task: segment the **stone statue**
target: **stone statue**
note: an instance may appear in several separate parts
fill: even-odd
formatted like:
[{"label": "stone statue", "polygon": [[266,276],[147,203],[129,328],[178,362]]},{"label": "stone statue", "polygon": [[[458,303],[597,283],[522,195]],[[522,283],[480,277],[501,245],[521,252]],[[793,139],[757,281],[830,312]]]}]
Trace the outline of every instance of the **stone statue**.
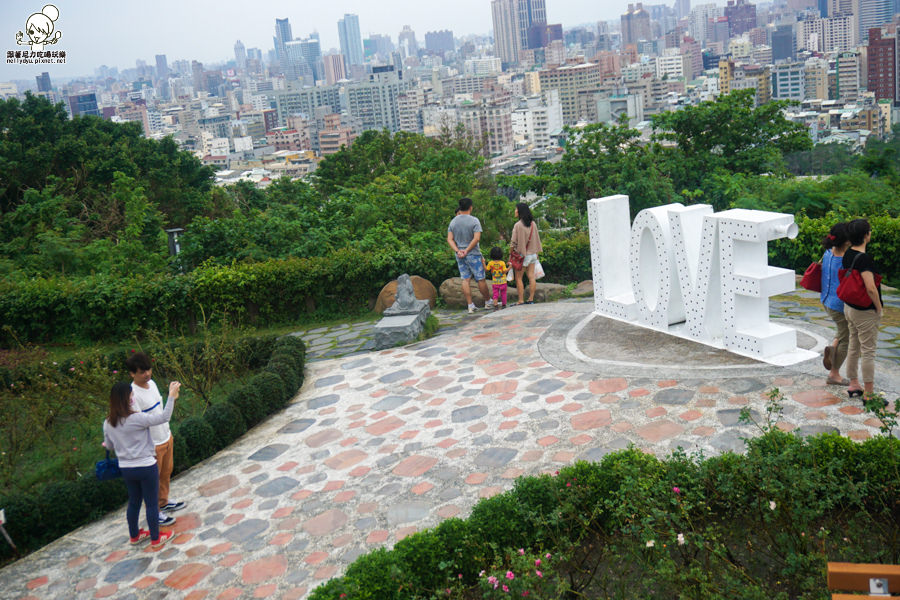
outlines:
[{"label": "stone statue", "polygon": [[428,309],[428,300],[418,300],[415,296],[411,280],[409,274],[403,274],[398,277],[396,298],[394,304],[384,311],[384,316],[413,315],[417,315]]}]

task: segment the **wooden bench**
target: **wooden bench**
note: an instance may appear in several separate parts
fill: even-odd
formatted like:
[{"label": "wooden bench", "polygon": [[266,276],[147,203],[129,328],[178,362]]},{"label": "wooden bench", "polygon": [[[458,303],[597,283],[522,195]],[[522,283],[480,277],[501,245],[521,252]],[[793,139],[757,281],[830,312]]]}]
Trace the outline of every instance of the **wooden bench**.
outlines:
[{"label": "wooden bench", "polygon": [[829,590],[867,592],[866,595],[843,593],[832,593],[832,600],[859,600],[863,599],[882,600],[892,594],[900,594],[900,565],[866,564],[830,562],[827,565],[827,584]]}]

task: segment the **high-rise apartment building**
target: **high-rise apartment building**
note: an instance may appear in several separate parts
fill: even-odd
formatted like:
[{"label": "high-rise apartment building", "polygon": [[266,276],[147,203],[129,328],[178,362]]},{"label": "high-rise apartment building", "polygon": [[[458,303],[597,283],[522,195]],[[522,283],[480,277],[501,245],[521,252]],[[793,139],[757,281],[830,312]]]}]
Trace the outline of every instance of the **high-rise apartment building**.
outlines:
[{"label": "high-rise apartment building", "polygon": [[285,44],[293,39],[291,28],[288,18],[280,19],[275,19],[275,35],[273,39],[276,59],[280,63],[282,63],[284,59],[285,49]]},{"label": "high-rise apartment building", "polygon": [[379,130],[386,129],[392,132],[398,131],[400,127],[399,95],[410,86],[400,81],[394,70],[394,66],[387,66],[373,67],[373,72],[370,76],[369,81],[348,85],[346,89],[347,105],[349,114],[360,123],[362,130]]},{"label": "high-rise apartment building", "polygon": [[89,115],[100,116],[100,112],[97,101],[96,94],[92,92],[83,94],[68,96],[67,100],[72,117]]},{"label": "high-rise apartment building", "polygon": [[167,60],[166,55],[162,54],[155,56],[156,68],[156,74],[158,79],[163,80],[168,78],[169,74],[169,70],[167,64]]},{"label": "high-rise apartment building", "polygon": [[52,89],[51,79],[48,72],[42,72],[41,76],[36,76],[36,80],[38,92],[50,92]]},{"label": "high-rise apartment building", "polygon": [[805,76],[804,80],[805,88],[805,94],[807,99],[818,99],[825,100],[829,98],[828,73],[828,65],[826,60],[817,57],[813,57],[806,60],[804,66]]},{"label": "high-rise apartment building", "polygon": [[642,3],[628,4],[628,9],[625,13],[621,15],[621,33],[623,45],[634,44],[641,40],[652,40],[650,20],[650,14],[643,7]]},{"label": "high-rise apartment building", "polygon": [[839,53],[836,60],[835,99],[847,101],[855,100],[859,97],[860,85],[860,56],[858,52],[849,51]]},{"label": "high-rise apartment building", "polygon": [[333,85],[338,81],[347,79],[345,67],[345,59],[343,55],[339,54],[332,54],[323,57],[324,69],[325,78],[327,85]]},{"label": "high-rise apartment building", "polygon": [[354,14],[345,14],[343,18],[338,21],[338,30],[341,52],[345,58],[347,67],[354,65],[360,65],[364,64],[364,58],[358,16]]},{"label": "high-rise apartment building", "polygon": [[889,99],[896,104],[900,98],[898,91],[898,52],[900,46],[898,42],[899,36],[895,33],[889,36],[885,35],[880,28],[869,29],[867,61],[867,90],[874,93],[876,99]]},{"label": "high-rise apartment building", "polygon": [[529,31],[536,26],[547,26],[545,0],[491,0],[494,37],[495,55],[500,58],[504,65],[511,65],[518,64],[520,51],[529,49]]},{"label": "high-rise apartment building", "polygon": [[728,0],[723,14],[728,18],[730,36],[737,36],[749,31],[756,27],[756,6],[750,3],[746,0]]},{"label": "high-rise apartment building", "polygon": [[886,24],[891,22],[894,12],[894,0],[857,0],[858,7],[859,40],[867,40],[869,30]]},{"label": "high-rise apartment building", "polygon": [[772,33],[771,41],[773,60],[776,62],[783,60],[790,60],[794,58],[795,52],[794,29],[792,25],[778,25]]},{"label": "high-rise apartment building", "polygon": [[807,50],[819,53],[849,50],[857,46],[857,20],[855,14],[840,14],[823,19],[811,19],[798,21],[796,25],[796,50]]},{"label": "high-rise apartment building", "polygon": [[676,0],[675,5],[675,10],[677,19],[681,19],[689,16],[691,12],[691,4],[690,0]]},{"label": "high-rise apartment building", "polygon": [[425,45],[428,52],[442,55],[448,52],[452,52],[456,49],[452,31],[448,30],[440,30],[442,31],[427,32],[425,35]]},{"label": "high-rise apartment building", "polygon": [[569,64],[554,68],[539,71],[540,87],[542,92],[553,89],[558,90],[564,125],[575,125],[579,119],[577,98],[580,92],[599,90],[601,83],[601,72],[600,65],[593,63],[582,63],[578,64]]},{"label": "high-rise apartment building", "polygon": [[418,44],[416,39],[415,32],[411,29],[409,25],[405,25],[398,35],[398,44],[401,50],[406,52],[406,56],[416,56],[418,52]]},{"label": "high-rise apartment building", "polygon": [[719,15],[719,10],[716,4],[712,3],[698,5],[692,9],[689,16],[688,26],[690,36],[696,40],[702,45],[709,41],[713,41],[713,33],[712,31],[715,20]]},{"label": "high-rise apartment building", "polygon": [[245,47],[240,40],[237,40],[234,45],[234,50],[236,66],[238,71],[242,72],[246,70],[246,66],[247,56]]},{"label": "high-rise apartment building", "polygon": [[784,62],[776,64],[772,68],[772,95],[774,99],[782,99],[802,101],[806,98],[806,76],[804,63],[796,62]]}]

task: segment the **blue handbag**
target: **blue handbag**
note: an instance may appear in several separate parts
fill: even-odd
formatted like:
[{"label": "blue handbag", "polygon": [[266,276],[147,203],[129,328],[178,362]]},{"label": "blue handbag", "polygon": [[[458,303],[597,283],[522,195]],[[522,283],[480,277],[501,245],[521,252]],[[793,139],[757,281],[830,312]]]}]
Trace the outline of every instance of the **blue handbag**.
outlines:
[{"label": "blue handbag", "polygon": [[106,452],[106,458],[97,462],[95,466],[95,473],[98,480],[103,481],[109,480],[121,477],[121,471],[119,466],[118,459],[110,458],[110,453],[108,449]]}]

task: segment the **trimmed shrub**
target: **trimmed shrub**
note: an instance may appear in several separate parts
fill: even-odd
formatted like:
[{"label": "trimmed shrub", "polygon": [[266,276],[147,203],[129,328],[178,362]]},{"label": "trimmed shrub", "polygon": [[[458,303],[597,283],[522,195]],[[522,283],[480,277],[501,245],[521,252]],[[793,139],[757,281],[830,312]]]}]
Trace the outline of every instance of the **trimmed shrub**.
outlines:
[{"label": "trimmed shrub", "polygon": [[256,389],[263,404],[266,409],[267,414],[271,414],[284,407],[288,398],[288,394],[284,382],[276,373],[265,371],[254,376],[247,386]]},{"label": "trimmed shrub", "polygon": [[[20,552],[24,553],[27,549],[39,547],[44,541],[44,531],[41,525],[41,511],[36,498],[23,494],[12,494],[0,497],[0,508],[4,508],[7,521],[5,528]],[[11,547],[3,540],[0,544],[0,558],[8,558],[14,555]]]},{"label": "trimmed shrub", "polygon": [[238,408],[228,401],[215,402],[205,411],[203,418],[210,426],[215,433],[216,452],[229,445],[247,431],[247,425]]},{"label": "trimmed shrub", "polygon": [[120,478],[104,481],[99,481],[93,472],[85,474],[75,481],[77,494],[87,508],[86,523],[99,518],[108,512],[117,508],[127,502],[127,491],[124,481]]},{"label": "trimmed shrub", "polygon": [[298,389],[299,385],[299,379],[294,365],[278,358],[278,360],[271,360],[264,370],[277,374],[284,383],[288,399],[292,398]]},{"label": "trimmed shrub", "polygon": [[37,503],[41,521],[42,533],[43,540],[51,540],[64,534],[76,527],[86,522],[87,508],[78,493],[78,487],[74,481],[56,481],[43,488],[37,498]]},{"label": "trimmed shrub", "polygon": [[246,424],[248,429],[259,423],[267,414],[267,406],[263,403],[259,391],[251,385],[245,385],[227,394],[226,402],[232,404],[238,409]]},{"label": "trimmed shrub", "polygon": [[216,433],[206,420],[196,417],[192,417],[183,421],[179,426],[177,437],[183,438],[188,466],[192,466],[215,453],[217,449]]}]

